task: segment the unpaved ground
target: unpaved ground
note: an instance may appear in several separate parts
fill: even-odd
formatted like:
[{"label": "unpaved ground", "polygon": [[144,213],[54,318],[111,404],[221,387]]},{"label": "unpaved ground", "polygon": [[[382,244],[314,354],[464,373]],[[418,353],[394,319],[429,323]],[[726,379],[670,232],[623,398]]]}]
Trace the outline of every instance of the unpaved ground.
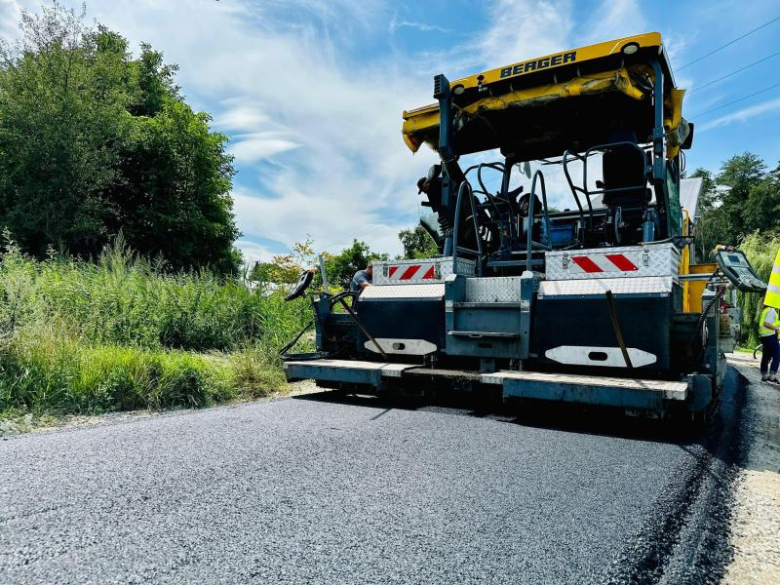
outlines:
[{"label": "unpaved ground", "polygon": [[[30,414],[22,416],[0,419],[0,439],[16,435],[32,432],[41,432],[61,429],[82,428],[88,428],[106,425],[119,424],[136,420],[158,417],[177,412],[189,411],[189,409],[170,411],[159,411],[141,410],[109,413],[96,415],[70,415],[58,416],[46,415],[42,417],[35,417]],[[287,396],[298,396],[321,391],[311,380],[289,384],[282,390],[272,394],[261,400],[272,400]]]},{"label": "unpaved ground", "polygon": [[735,498],[736,504],[732,524],[732,543],[734,550],[734,559],[727,572],[723,582],[729,585],[761,585],[780,584],[780,388],[761,383],[757,360],[746,354],[733,354],[728,360],[751,382],[746,388],[748,395],[746,423],[746,434],[749,446],[746,460],[736,488]]}]

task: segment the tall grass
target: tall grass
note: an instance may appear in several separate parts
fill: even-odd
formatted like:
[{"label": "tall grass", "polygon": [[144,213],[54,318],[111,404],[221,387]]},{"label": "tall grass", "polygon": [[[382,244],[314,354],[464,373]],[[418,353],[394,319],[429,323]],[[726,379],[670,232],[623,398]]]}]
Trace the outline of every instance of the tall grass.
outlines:
[{"label": "tall grass", "polygon": [[11,246],[0,260],[0,411],[11,409],[30,411],[90,412],[150,407],[201,406],[240,397],[262,395],[284,383],[275,353],[305,322],[310,312],[305,302],[285,303],[279,294],[261,295],[234,281],[226,281],[207,273],[165,274],[127,249],[120,241],[104,252],[95,264],[61,257],[39,262],[24,256]]},{"label": "tall grass", "polygon": [[[757,273],[765,282],[769,281],[776,254],[780,248],[780,233],[765,233],[755,232],[747,237],[739,247],[745,253]],[[758,321],[763,305],[764,295],[753,293],[738,293],[738,304],[742,312],[742,321],[741,325],[743,342],[752,347],[758,343]]]}]

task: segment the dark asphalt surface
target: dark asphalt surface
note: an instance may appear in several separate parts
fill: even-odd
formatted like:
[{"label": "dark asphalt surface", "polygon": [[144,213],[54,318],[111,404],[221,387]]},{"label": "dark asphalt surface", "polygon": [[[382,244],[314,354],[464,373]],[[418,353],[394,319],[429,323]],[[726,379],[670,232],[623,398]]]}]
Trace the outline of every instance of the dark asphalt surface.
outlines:
[{"label": "dark asphalt surface", "polygon": [[170,415],[107,426],[22,436],[0,441],[0,581],[4,583],[582,583],[707,582],[717,571],[710,548],[726,540],[718,532],[727,518],[729,466],[724,455],[740,410],[727,395],[723,425],[713,443],[688,439],[669,440],[631,420],[623,430],[551,422],[549,414],[518,418],[431,406],[401,409],[408,404],[376,399],[294,398]]}]

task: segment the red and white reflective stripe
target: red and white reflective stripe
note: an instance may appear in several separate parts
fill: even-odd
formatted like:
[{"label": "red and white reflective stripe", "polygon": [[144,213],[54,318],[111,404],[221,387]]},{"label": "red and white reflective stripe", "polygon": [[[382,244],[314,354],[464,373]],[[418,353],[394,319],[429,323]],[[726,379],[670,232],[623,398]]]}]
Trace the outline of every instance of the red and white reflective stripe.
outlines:
[{"label": "red and white reflective stripe", "polygon": [[635,263],[626,254],[587,254],[589,255],[573,256],[571,259],[573,263],[573,271],[578,272],[590,273],[613,272],[633,272],[639,270]]},{"label": "red and white reflective stripe", "polygon": [[434,280],[436,277],[435,272],[435,264],[431,263],[422,263],[411,265],[392,265],[388,267],[388,280],[393,281],[426,280]]}]

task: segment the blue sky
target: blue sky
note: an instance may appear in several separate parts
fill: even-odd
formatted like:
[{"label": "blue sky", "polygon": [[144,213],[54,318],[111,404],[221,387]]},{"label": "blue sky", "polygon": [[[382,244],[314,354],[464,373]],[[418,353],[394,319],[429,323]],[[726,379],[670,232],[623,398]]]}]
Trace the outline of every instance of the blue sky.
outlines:
[{"label": "blue sky", "polygon": [[[214,116],[214,127],[229,134],[238,172],[233,193],[238,224],[244,234],[238,243],[249,260],[270,258],[310,234],[318,250],[338,251],[356,236],[382,251],[400,252],[397,231],[418,222],[419,198],[413,184],[437,158],[427,148],[413,156],[401,141],[401,111],[432,102],[432,75],[443,71],[450,79],[539,55],[641,32],[661,31],[681,87],[689,89],[683,112],[697,124],[696,143],[688,155],[688,170],[701,166],[716,171],[727,157],[748,150],[758,153],[774,168],[780,159],[780,87],[704,115],[699,114],[780,82],[780,54],[699,92],[698,86],[780,51],[780,21],[687,68],[685,64],[779,15],[777,0],[725,1],[552,0],[430,1],[346,0],[88,0],[87,16],[125,34],[135,46],[146,40],[180,66],[178,81],[191,105]],[[41,0],[0,0],[0,37],[13,38],[21,9],[37,11]],[[552,202],[568,207],[560,181],[551,180]],[[80,7],[82,0],[62,0],[64,5]]]}]

